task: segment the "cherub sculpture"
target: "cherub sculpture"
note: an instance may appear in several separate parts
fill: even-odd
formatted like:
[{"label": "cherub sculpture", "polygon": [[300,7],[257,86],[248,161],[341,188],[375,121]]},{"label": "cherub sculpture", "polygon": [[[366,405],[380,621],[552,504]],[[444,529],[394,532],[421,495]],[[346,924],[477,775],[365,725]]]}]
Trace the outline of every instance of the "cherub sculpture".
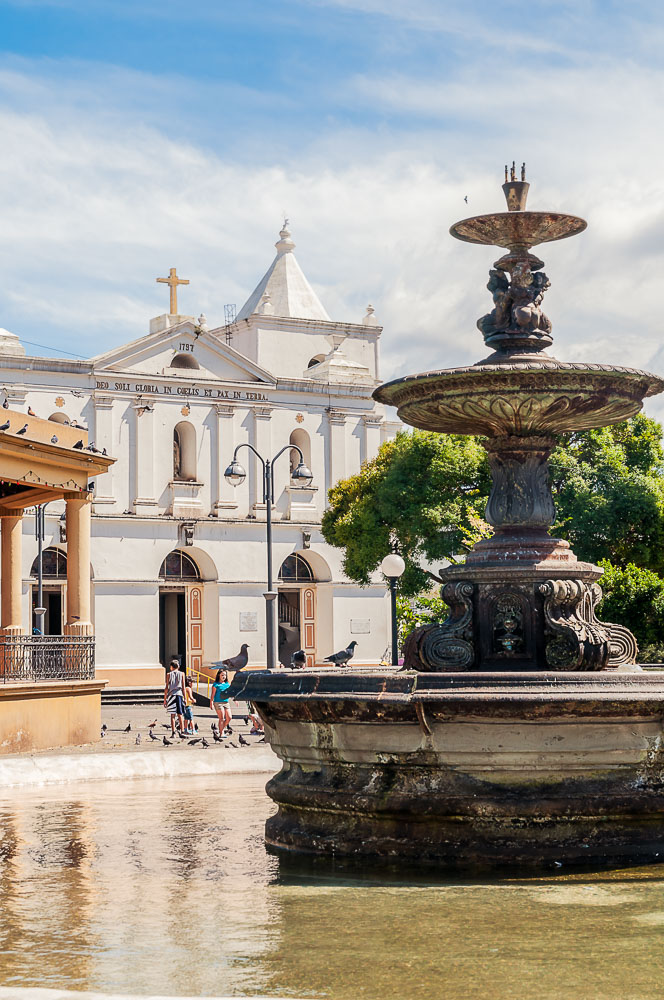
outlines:
[{"label": "cherub sculpture", "polygon": [[498,332],[515,331],[526,333],[550,333],[552,328],[551,322],[542,311],[540,307],[544,293],[551,284],[543,272],[533,272],[526,262],[514,265],[510,282],[505,272],[499,269],[491,269],[487,288],[492,294],[494,307],[492,311],[478,320],[477,325],[486,338]]}]

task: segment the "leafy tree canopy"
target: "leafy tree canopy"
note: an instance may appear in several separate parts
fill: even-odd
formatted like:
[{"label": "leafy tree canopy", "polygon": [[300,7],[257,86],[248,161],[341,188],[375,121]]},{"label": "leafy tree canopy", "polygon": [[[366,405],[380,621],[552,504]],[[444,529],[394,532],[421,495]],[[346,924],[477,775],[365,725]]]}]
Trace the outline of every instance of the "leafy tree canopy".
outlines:
[{"label": "leafy tree canopy", "polygon": [[[375,459],[365,464],[357,475],[336,484],[329,493],[329,507],[323,518],[323,534],[329,543],[344,549],[344,567],[348,577],[366,585],[390,548],[390,538],[395,537],[407,566],[399,589],[404,596],[415,595],[430,585],[431,579],[419,563],[455,562],[480,538],[491,532],[483,517],[491,482],[485,453],[478,439],[416,431],[399,433],[394,440],[383,445]],[[580,559],[595,562],[605,559],[619,565],[633,564],[658,572],[664,571],[664,456],[661,425],[640,414],[631,420],[605,428],[563,436],[551,459],[552,488],[558,514],[552,533],[568,539]]]}]

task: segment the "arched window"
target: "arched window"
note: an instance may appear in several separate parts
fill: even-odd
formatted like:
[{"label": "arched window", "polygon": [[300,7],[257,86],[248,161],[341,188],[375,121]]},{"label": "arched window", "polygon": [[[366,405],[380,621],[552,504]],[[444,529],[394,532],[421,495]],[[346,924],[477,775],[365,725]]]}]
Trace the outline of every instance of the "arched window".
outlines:
[{"label": "arched window", "polygon": [[318,354],[310,359],[306,368],[310,368],[320,363],[325,360],[325,354]]},{"label": "arched window", "polygon": [[[297,428],[290,433],[289,444],[296,445],[302,450],[304,464],[311,468],[311,444],[309,434],[303,428]],[[299,453],[293,449],[290,453],[290,467],[291,475],[300,461]]]},{"label": "arched window", "polygon": [[200,579],[200,572],[194,560],[185,553],[180,550],[174,550],[166,556],[159,570],[159,577],[163,579],[188,581]]},{"label": "arched window", "polygon": [[66,413],[61,411],[57,411],[53,413],[48,417],[48,421],[56,422],[62,424],[69,424],[70,420]]},{"label": "arched window", "polygon": [[[54,547],[48,547],[42,551],[42,571],[43,577],[59,580],[66,580],[67,572],[67,558],[66,553]],[[38,558],[34,559],[30,572],[30,577],[38,577]]]},{"label": "arched window", "polygon": [[279,579],[285,582],[295,583],[304,582],[313,582],[315,579],[313,572],[309,564],[303,557],[298,554],[292,554],[285,559],[281,566],[279,573]]},{"label": "arched window", "polygon": [[173,430],[173,479],[177,481],[183,481],[196,482],[196,432],[192,424],[186,421],[180,421]]},{"label": "arched window", "polygon": [[200,367],[199,363],[193,355],[188,353],[179,353],[173,357],[170,363],[170,368],[183,369],[199,369]]}]

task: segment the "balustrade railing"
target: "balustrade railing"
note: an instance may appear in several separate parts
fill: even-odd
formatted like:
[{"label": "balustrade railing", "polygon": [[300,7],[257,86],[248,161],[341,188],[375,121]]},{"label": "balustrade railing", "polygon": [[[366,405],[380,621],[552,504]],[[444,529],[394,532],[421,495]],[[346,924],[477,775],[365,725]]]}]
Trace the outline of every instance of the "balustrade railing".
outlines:
[{"label": "balustrade railing", "polygon": [[56,680],[89,680],[95,678],[95,636],[1,635],[0,640],[0,682]]}]

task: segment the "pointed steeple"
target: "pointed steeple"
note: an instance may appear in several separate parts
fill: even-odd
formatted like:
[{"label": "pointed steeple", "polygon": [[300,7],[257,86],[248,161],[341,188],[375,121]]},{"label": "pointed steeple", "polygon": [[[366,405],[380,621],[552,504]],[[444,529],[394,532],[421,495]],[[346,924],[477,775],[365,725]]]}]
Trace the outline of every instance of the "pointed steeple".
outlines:
[{"label": "pointed steeple", "polygon": [[270,267],[237,315],[238,320],[247,319],[255,313],[267,314],[268,310],[260,307],[267,301],[271,307],[268,312],[279,317],[288,317],[329,321],[330,318],[313,289],[304,275],[293,253],[295,245],[288,228],[288,220],[285,220],[276,243],[277,254]]}]

